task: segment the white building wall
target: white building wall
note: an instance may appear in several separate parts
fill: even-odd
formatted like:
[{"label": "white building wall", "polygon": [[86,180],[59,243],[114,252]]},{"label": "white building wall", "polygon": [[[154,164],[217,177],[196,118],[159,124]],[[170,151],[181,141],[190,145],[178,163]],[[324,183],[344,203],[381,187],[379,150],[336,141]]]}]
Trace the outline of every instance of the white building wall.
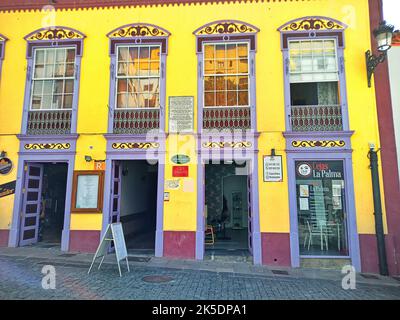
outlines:
[{"label": "white building wall", "polygon": [[388,51],[389,71],[392,100],[393,117],[394,121],[396,139],[397,155],[398,162],[399,168],[399,174],[400,172],[400,46],[394,46]]}]

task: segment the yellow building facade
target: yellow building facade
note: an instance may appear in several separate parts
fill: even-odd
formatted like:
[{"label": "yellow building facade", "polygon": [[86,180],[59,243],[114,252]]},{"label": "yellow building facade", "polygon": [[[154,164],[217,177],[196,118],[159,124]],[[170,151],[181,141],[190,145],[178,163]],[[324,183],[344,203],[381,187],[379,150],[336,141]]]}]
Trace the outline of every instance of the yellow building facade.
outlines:
[{"label": "yellow building facade", "polygon": [[369,1],[349,0],[315,0],[311,1],[215,2],[166,3],[158,6],[151,1],[146,5],[125,4],[112,6],[106,1],[94,1],[91,5],[59,0],[54,8],[28,5],[21,1],[0,6],[1,61],[0,92],[0,148],[4,153],[0,182],[2,194],[0,201],[0,241],[2,245],[15,247],[45,242],[56,243],[65,251],[94,252],[108,223],[123,222],[129,250],[149,249],[156,256],[199,259],[230,249],[242,250],[257,264],[289,266],[325,266],[353,264],[357,270],[375,270],[376,254],[370,250],[375,237],[371,175],[367,156],[371,142],[378,148],[380,144],[374,88],[367,87],[364,53],[371,46]]}]

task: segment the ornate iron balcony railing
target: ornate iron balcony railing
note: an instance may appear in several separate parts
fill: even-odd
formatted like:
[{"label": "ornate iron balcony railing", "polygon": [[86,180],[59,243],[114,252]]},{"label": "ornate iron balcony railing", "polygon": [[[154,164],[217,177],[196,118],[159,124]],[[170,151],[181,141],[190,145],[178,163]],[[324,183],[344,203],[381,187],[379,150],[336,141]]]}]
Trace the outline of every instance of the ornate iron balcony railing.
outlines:
[{"label": "ornate iron balcony railing", "polygon": [[151,130],[159,129],[160,125],[160,109],[152,108],[150,109],[123,109],[115,110],[114,112],[113,133],[118,134],[145,134]]},{"label": "ornate iron balcony railing", "polygon": [[303,132],[312,131],[343,131],[342,114],[341,105],[321,105],[319,106],[291,106],[291,121],[292,131],[299,131]]},{"label": "ornate iron balcony railing", "polygon": [[217,130],[221,131],[226,129],[235,130],[247,130],[251,129],[251,114],[250,107],[207,107],[203,109],[203,130]]},{"label": "ornate iron balcony railing", "polygon": [[46,134],[53,135],[60,135],[67,134],[71,133],[71,126],[72,110],[64,110],[52,110],[44,111],[38,110],[28,112],[27,131],[27,135],[42,135]]}]

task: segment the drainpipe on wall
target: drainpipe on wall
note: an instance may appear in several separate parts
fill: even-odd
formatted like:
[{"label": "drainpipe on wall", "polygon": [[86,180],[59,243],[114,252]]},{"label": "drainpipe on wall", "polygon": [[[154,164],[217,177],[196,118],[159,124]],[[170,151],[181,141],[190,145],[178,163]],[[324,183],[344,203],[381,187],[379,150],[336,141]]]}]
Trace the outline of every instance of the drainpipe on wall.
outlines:
[{"label": "drainpipe on wall", "polygon": [[370,166],[372,179],[374,207],[375,225],[379,263],[380,274],[384,276],[388,276],[389,274],[386,254],[385,239],[383,224],[382,207],[380,189],[379,175],[378,168],[378,154],[379,150],[375,152],[372,147],[369,152],[368,156],[370,160]]}]

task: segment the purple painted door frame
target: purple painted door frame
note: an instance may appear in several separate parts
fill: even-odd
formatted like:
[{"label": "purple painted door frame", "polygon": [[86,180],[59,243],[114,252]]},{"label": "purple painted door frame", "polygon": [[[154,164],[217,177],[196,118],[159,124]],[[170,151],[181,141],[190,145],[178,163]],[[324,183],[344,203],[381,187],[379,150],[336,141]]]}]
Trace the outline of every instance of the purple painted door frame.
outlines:
[{"label": "purple painted door frame", "polygon": [[37,154],[34,154],[30,152],[20,152],[15,193],[13,215],[9,238],[9,247],[17,247],[21,244],[19,243],[21,228],[21,221],[20,212],[22,211],[23,199],[22,195],[24,183],[24,168],[26,164],[41,163],[39,164],[48,163],[67,163],[68,167],[66,192],[64,221],[64,225],[62,233],[61,248],[62,251],[68,251],[69,247],[70,228],[71,208],[71,201],[73,173],[75,161],[75,152],[68,153],[64,152],[61,154],[45,152]]},{"label": "purple painted door frame", "polygon": [[[43,164],[29,163],[23,168],[27,170],[24,173],[24,186],[22,210],[21,214],[20,241],[20,246],[23,246],[36,243],[38,242],[38,237],[41,209],[42,211],[41,195],[42,197],[43,173],[44,169]],[[31,237],[25,238],[25,233],[31,231],[32,229],[34,233]],[[35,212],[28,212],[28,206],[36,206]],[[33,218],[35,219],[35,223],[27,226],[27,220]],[[37,186],[31,186],[31,182],[38,181]],[[29,194],[37,194],[31,199],[29,198]],[[35,169],[39,172],[35,175],[32,171],[36,170]]]},{"label": "purple painted door frame", "polygon": [[112,201],[111,203],[112,191],[112,171],[114,161],[147,160],[151,160],[158,161],[158,175],[157,198],[157,214],[156,223],[155,256],[158,257],[163,257],[163,208],[164,202],[163,198],[164,192],[164,174],[165,170],[164,157],[164,153],[155,153],[151,155],[143,151],[140,152],[136,151],[130,151],[124,150],[120,151],[107,151],[104,189],[104,193],[103,216],[101,237],[104,233],[110,220],[110,216]]},{"label": "purple painted door frame", "polygon": [[233,158],[231,152],[223,152],[216,154],[209,150],[200,150],[198,155],[197,178],[197,191],[198,195],[197,208],[197,220],[196,243],[196,259],[200,260],[204,259],[205,243],[205,218],[204,214],[205,204],[205,162],[214,160],[223,161],[227,160],[248,161],[250,164],[250,172],[255,179],[252,181],[250,190],[251,198],[249,201],[252,207],[252,216],[251,220],[252,228],[252,244],[253,264],[262,264],[261,236],[260,229],[259,204],[258,177],[258,157],[257,144],[257,137],[254,141],[254,145],[255,150],[247,151],[248,155],[240,155],[235,153]]},{"label": "purple painted door frame", "polygon": [[[291,259],[292,267],[300,267],[300,258],[318,258],[322,259],[337,258],[350,258],[352,264],[358,272],[361,271],[361,267],[359,243],[356,221],[356,213],[354,197],[353,168],[352,170],[352,155],[350,150],[343,150],[340,152],[323,152],[319,153],[311,152],[299,152],[287,150],[287,163],[289,191],[290,223],[290,237]],[[346,206],[348,210],[347,224],[349,244],[349,257],[331,256],[300,256],[299,249],[299,236],[298,229],[296,183],[295,161],[300,161],[302,160],[321,160],[328,161],[330,160],[343,161],[344,166],[346,201]]]}]

